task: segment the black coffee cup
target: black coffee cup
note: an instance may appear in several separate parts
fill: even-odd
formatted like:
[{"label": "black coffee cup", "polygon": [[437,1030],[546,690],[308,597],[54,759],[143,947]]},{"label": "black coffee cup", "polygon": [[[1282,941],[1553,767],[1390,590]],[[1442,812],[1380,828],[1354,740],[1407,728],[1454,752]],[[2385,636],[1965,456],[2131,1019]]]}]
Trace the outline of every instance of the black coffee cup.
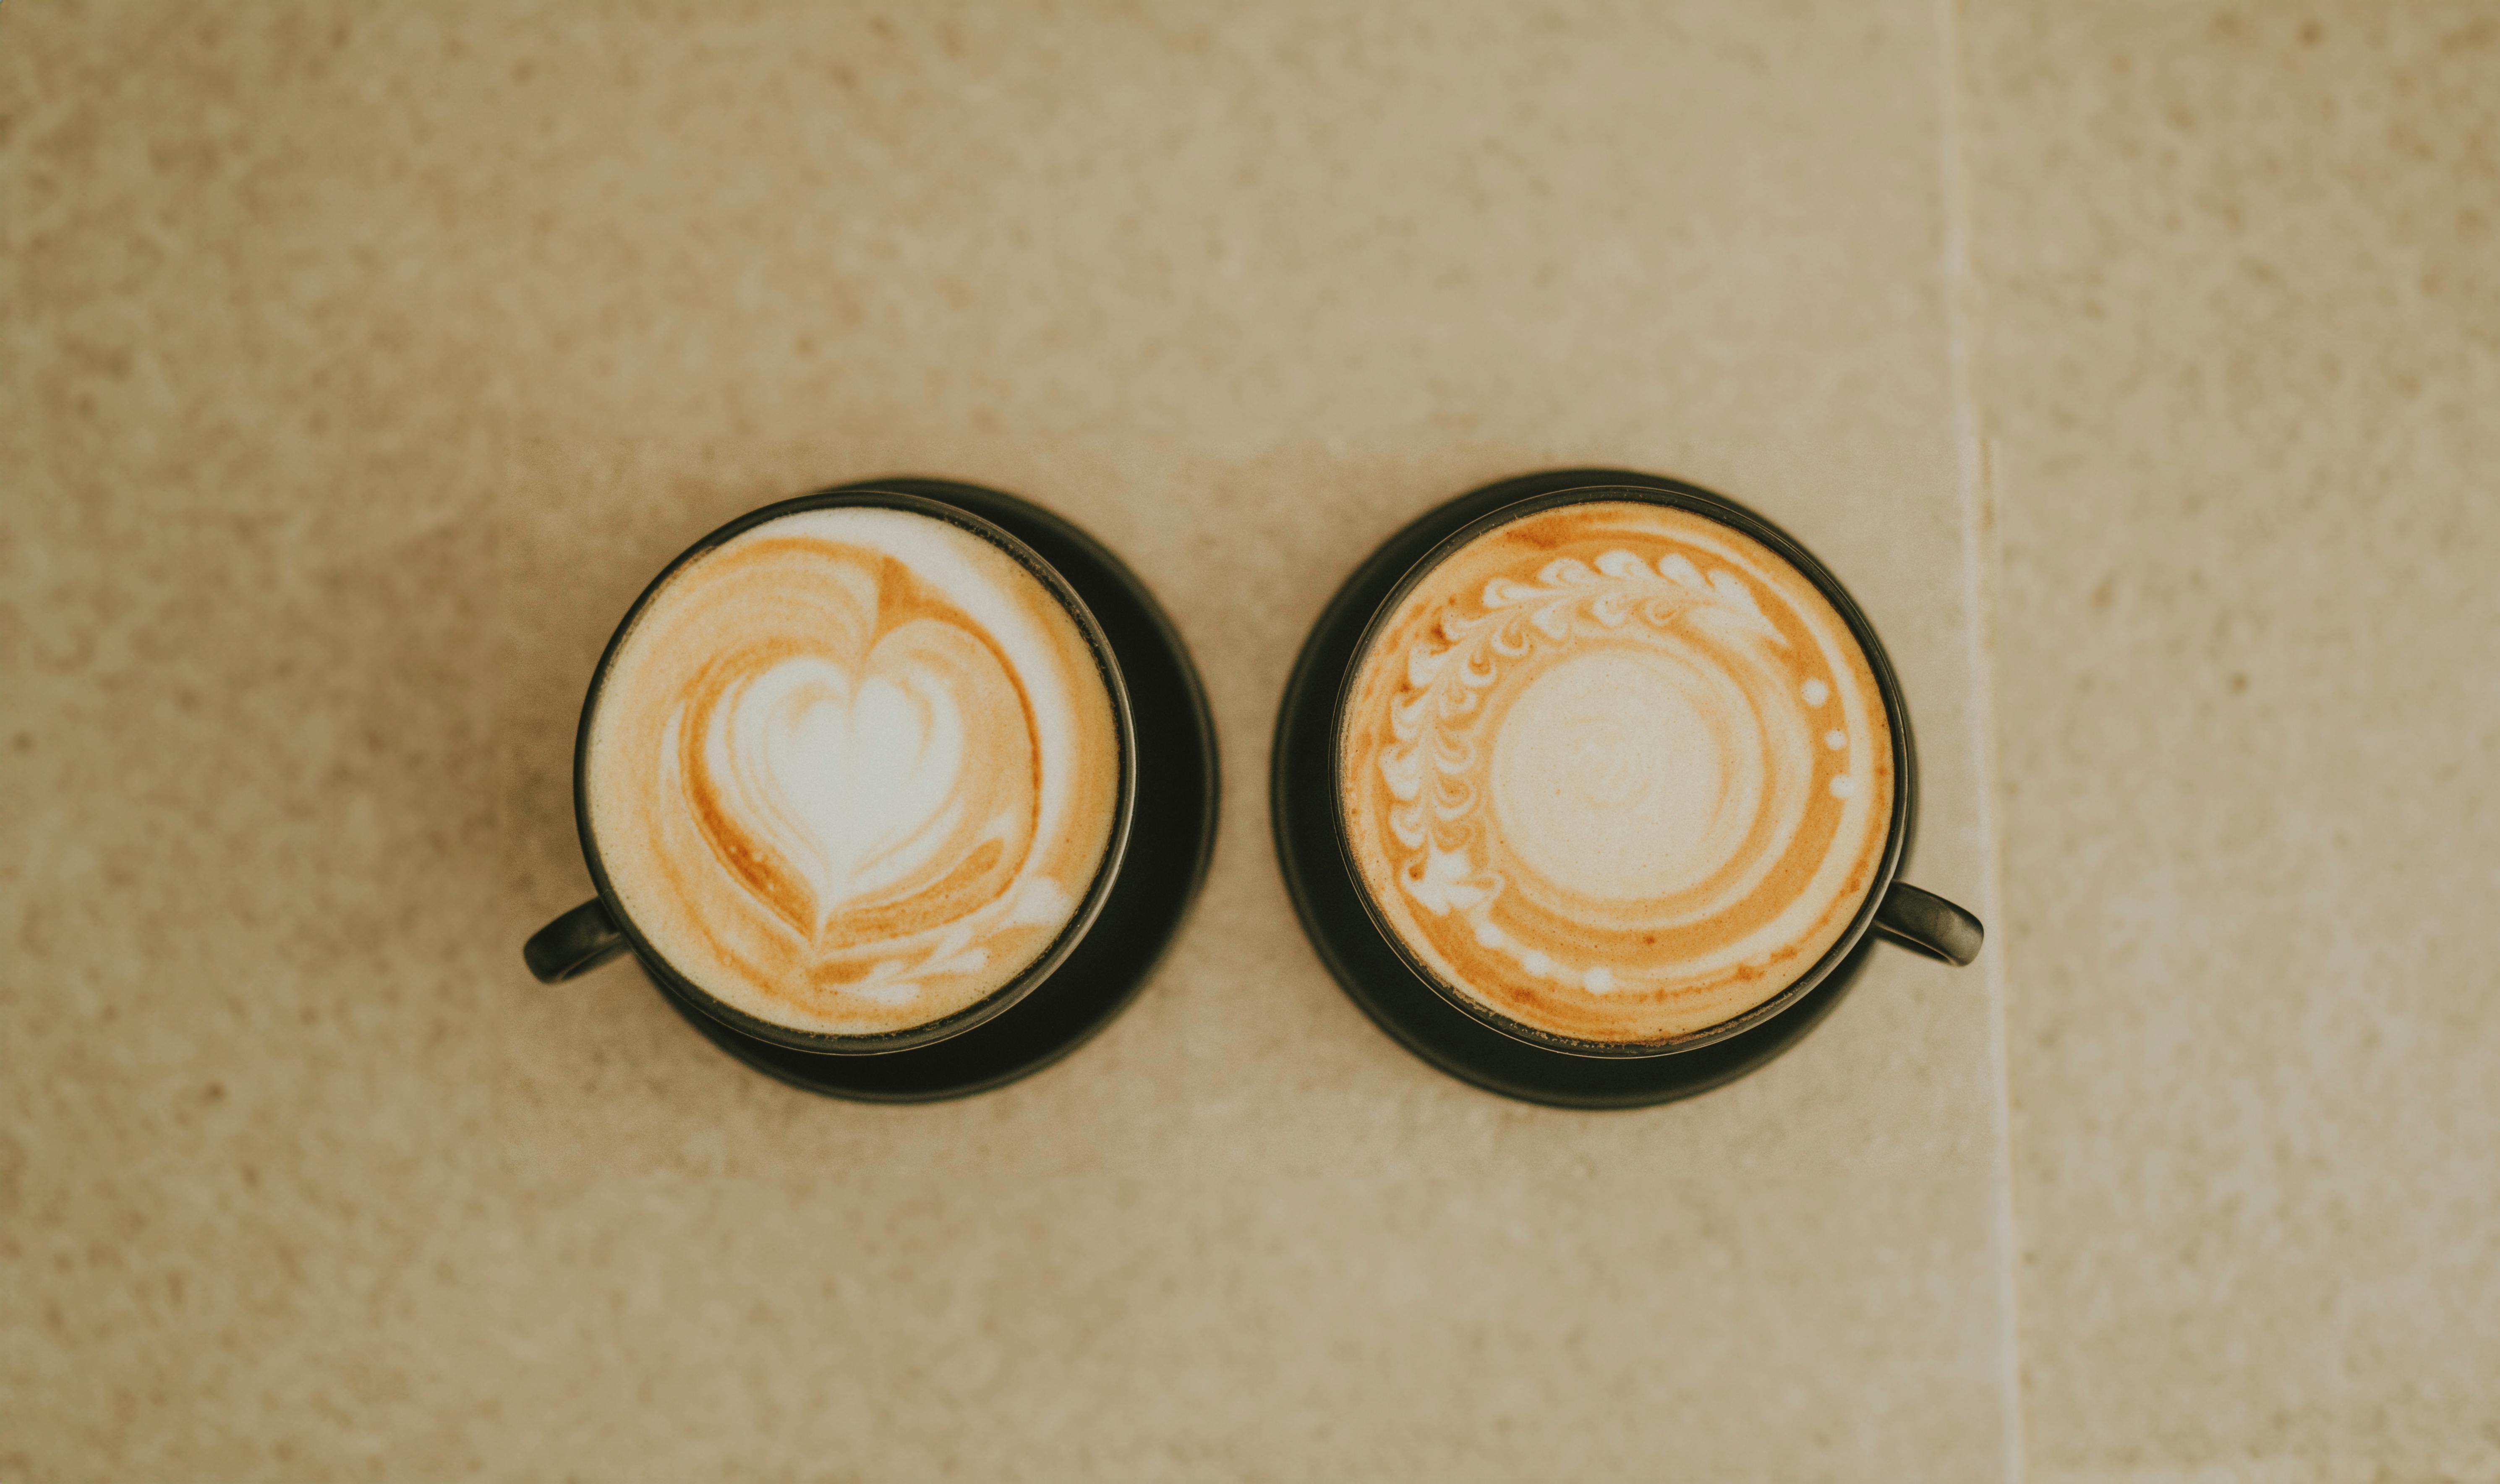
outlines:
[{"label": "black coffee cup", "polygon": [[[553,920],[525,944],[524,962],[542,983],[568,981],[625,953],[714,1043],[776,1077],[823,1093],[893,1101],[947,1096],[998,1084],[1061,1055],[1123,1008],[1175,931],[1201,879],[1211,843],[1215,789],[1213,744],[1201,690],[1176,634],[1139,583],[1099,543],[1036,505],[975,486],[914,478],[841,487],[777,502],[740,516],[707,534],[671,562],[625,613],[593,673],[576,732],[574,761],[575,820],[595,896]],[[619,899],[605,862],[586,791],[593,722],[623,639],[657,593],[684,565],[752,528],[803,511],[852,506],[880,506],[943,520],[1002,550],[1047,588],[1074,621],[1096,661],[1115,715],[1121,773],[1110,837],[1073,914],[1050,945],[1014,978],[970,1006],[905,1029],[872,1035],[832,1035],[766,1021],[712,994],[659,951]],[[1130,669],[1143,669],[1155,694],[1138,704],[1128,684]],[[1085,983],[1063,991],[1058,978],[1073,957],[1080,960]],[[1122,942],[1087,948],[1107,916]],[[1158,815],[1152,830],[1134,831],[1142,796]],[[1138,856],[1159,879],[1139,880]]]},{"label": "black coffee cup", "polygon": [[[1635,1106],[1692,1094],[1753,1069],[1787,1048],[1834,1005],[1862,969],[1869,947],[1878,936],[1943,962],[1965,965],[1977,955],[1985,933],[1975,916],[1899,879],[1916,832],[1916,753],[1907,706],[1879,638],[1849,593],[1810,552],[1775,525],[1730,500],[1681,481],[1619,470],[1585,469],[1509,479],[1452,500],[1411,523],[1364,563],[1332,601],[1303,647],[1281,709],[1272,763],[1271,803],[1280,862],[1306,931],[1341,986],[1385,1030],[1444,1071],[1509,1095],[1571,1107]],[[1358,661],[1376,627],[1442,559],[1493,528],[1540,510],[1595,500],[1639,501],[1678,507],[1732,529],[1768,548],[1812,583],[1849,627],[1874,676],[1891,730],[1894,781],[1888,830],[1873,879],[1847,928],[1809,969],[1768,1001],[1718,1024],[1667,1041],[1618,1045],[1562,1037],[1502,1016],[1441,981],[1396,932],[1360,878],[1338,798],[1336,751]]]}]

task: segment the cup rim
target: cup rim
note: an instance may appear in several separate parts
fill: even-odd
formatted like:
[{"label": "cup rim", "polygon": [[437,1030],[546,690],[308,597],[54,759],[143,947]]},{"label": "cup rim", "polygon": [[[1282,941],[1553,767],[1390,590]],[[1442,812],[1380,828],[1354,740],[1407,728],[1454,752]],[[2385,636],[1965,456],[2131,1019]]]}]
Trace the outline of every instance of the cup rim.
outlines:
[{"label": "cup rim", "polygon": [[[1661,1057],[1701,1048],[1761,1025],[1793,1005],[1829,977],[1871,931],[1878,909],[1906,858],[1916,822],[1916,755],[1905,698],[1880,639],[1852,595],[1809,550],[1776,524],[1730,499],[1683,481],[1661,479],[1658,487],[1598,483],[1526,496],[1474,517],[1423,554],[1394,583],[1365,622],[1336,689],[1330,714],[1330,796],[1332,832],[1356,897],[1380,938],[1404,966],[1445,1002],[1494,1031],[1530,1046],[1579,1057],[1612,1059]],[[1629,500],[1683,509],[1724,525],[1761,543],[1808,579],[1841,617],[1863,653],[1884,705],[1891,741],[1895,784],[1886,840],[1867,889],[1845,930],[1809,968],[1777,994],[1739,1015],[1684,1035],[1644,1042],[1602,1042],[1560,1035],[1500,1015],[1448,982],[1408,946],[1371,891],[1355,854],[1341,787],[1348,718],[1356,681],[1380,632],[1408,595],[1450,556],[1489,532],[1532,514],[1567,505]]]},{"label": "cup rim", "polygon": [[[1130,694],[1109,640],[1080,594],[1055,567],[1017,536],[978,514],[931,496],[845,485],[780,500],[745,512],[719,526],[677,554],[646,584],[619,620],[600,657],[580,710],[574,752],[573,790],[577,834],[594,889],[640,963],[683,1002],[740,1032],[790,1049],[833,1055],[874,1055],[929,1046],[977,1026],[1012,1007],[1037,988],[1076,948],[1099,917],[1124,861],[1134,823],[1136,779],[1135,739]],[[682,567],[756,526],[805,511],[847,507],[889,508],[939,519],[993,544],[1034,575],[1069,613],[1086,641],[1110,698],[1119,756],[1119,775],[1111,835],[1074,914],[1048,946],[1016,976],[973,1004],[921,1024],[866,1036],[802,1030],[755,1016],[709,993],[658,951],[622,904],[605,867],[588,807],[587,768],[592,722],[623,641],[655,597]]]}]

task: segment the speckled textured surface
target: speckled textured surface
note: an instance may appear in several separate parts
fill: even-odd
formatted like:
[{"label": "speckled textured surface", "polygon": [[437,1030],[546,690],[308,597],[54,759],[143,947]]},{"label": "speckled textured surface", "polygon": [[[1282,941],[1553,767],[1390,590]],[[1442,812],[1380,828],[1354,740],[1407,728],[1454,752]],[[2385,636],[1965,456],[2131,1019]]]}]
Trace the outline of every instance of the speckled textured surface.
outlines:
[{"label": "speckled textured surface", "polygon": [[[2489,872],[2492,524],[2474,496],[2492,396],[2490,43],[2459,9],[2370,32],[2361,8],[2266,20],[2032,6],[1018,8],[725,5],[86,6],[13,0],[0,31],[0,1478],[1891,1478],[2482,1477],[2497,1448],[2464,1315],[2494,1307]],[[1886,636],[1918,716],[1925,809],[1914,879],[1989,912],[1991,738],[2008,906],[1990,973],[1888,955],[1826,1025],[1763,1074],[1685,1106],[1603,1116],[1515,1107],[1438,1077],[1378,1035],[1327,982],[1288,911],[1264,828],[1266,729],[1300,633],[1356,557],[1426,504],[1492,477],[1564,463],[1645,467],[1727,490],[1792,528],[1851,584]],[[551,991],[520,970],[520,939],[583,894],[567,778],[579,690],[621,608],[669,555],[738,510],[821,483],[909,469],[1011,488],[1090,526],[1162,592],[1206,672],[1227,757],[1224,836],[1197,919],[1153,986],[1102,1039],[1030,1082],[953,1106],[866,1109],[795,1094],[724,1060],[622,968]],[[2011,1016],[2017,1242],[2009,1243],[1998,1011]]]},{"label": "speckled textured surface", "polygon": [[2500,13],[2480,5],[2140,6],[1974,8],[1967,35],[1975,244],[1987,294],[1978,366],[2003,535],[1997,655],[2018,1200],[2024,1248],[2021,1307],[2032,1474],[2041,1480],[2500,1478]]}]

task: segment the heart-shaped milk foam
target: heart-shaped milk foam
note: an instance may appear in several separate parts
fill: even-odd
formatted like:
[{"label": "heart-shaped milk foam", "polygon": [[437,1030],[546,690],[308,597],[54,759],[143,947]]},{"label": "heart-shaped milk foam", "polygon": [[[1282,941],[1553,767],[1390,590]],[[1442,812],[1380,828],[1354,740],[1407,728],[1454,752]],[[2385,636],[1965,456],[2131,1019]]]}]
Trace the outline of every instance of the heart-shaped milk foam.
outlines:
[{"label": "heart-shaped milk foam", "polygon": [[811,655],[789,656],[734,687],[714,712],[704,744],[704,763],[728,813],[750,841],[770,851],[804,883],[812,908],[802,927],[814,935],[842,905],[888,889],[925,868],[954,834],[963,809],[957,790],[966,758],[965,708],[940,676],[919,666],[879,668],[872,653],[866,673],[856,677],[831,661]]},{"label": "heart-shaped milk foam", "polygon": [[884,940],[943,925],[993,897],[1013,878],[1033,836],[1033,751],[1021,694],[994,651],[965,629],[941,618],[922,616],[888,630],[853,663],[828,650],[778,648],[732,658],[720,666],[683,732],[689,801],[716,857],[756,898],[821,950],[838,939]]}]

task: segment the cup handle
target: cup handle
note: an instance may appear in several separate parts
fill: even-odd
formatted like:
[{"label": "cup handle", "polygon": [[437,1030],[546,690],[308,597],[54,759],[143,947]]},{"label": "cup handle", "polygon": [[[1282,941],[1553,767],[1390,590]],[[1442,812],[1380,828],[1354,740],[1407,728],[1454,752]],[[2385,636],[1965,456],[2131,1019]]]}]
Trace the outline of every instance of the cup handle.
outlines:
[{"label": "cup handle", "polygon": [[1957,966],[1970,964],[1979,953],[1985,937],[1985,927],[1974,916],[1955,903],[1897,880],[1891,885],[1877,910],[1873,925],[1878,934],[1924,955]]},{"label": "cup handle", "polygon": [[524,961],[540,982],[550,984],[571,980],[601,965],[628,949],[627,941],[602,900],[594,898],[565,913],[531,937],[523,948]]}]

